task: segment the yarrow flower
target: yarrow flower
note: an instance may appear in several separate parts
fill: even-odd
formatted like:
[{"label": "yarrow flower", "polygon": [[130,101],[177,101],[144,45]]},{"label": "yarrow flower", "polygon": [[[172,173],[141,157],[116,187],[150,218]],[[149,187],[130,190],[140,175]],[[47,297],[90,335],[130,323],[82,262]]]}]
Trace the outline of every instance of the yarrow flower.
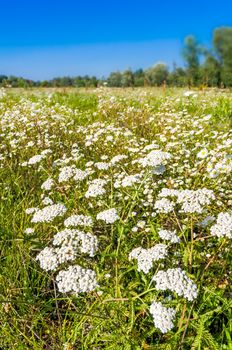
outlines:
[{"label": "yarrow flower", "polygon": [[41,186],[41,189],[48,191],[50,191],[54,184],[54,182],[52,178],[47,179]]},{"label": "yarrow flower", "polygon": [[91,217],[90,216],[80,215],[72,215],[64,221],[64,225],[67,227],[74,226],[72,227],[79,226],[91,226],[93,225],[93,221]]},{"label": "yarrow flower", "polygon": [[161,270],[155,275],[154,276],[152,280],[157,283],[156,284],[156,289],[165,291],[166,290],[170,290],[177,293],[179,296],[183,296],[184,297],[188,300],[190,301],[194,300],[197,296],[197,287],[181,268],[172,268],[174,269],[169,269],[166,271]]},{"label": "yarrow flower", "polygon": [[152,314],[155,326],[157,328],[164,334],[166,333],[174,327],[173,320],[175,318],[176,312],[173,308],[167,308],[164,306],[159,302],[153,302],[150,307],[150,313]]},{"label": "yarrow flower", "polygon": [[61,203],[57,203],[59,204],[55,204],[49,205],[47,206],[42,209],[36,210],[32,218],[31,222],[35,223],[42,222],[51,222],[54,218],[59,216],[63,216],[67,210],[67,208]]},{"label": "yarrow flower", "polygon": [[75,175],[75,167],[73,166],[66,166],[62,168],[61,168],[58,179],[59,183],[68,181],[71,178]]},{"label": "yarrow flower", "polygon": [[106,181],[101,179],[96,179],[91,182],[87,191],[85,194],[86,199],[87,198],[92,197],[97,197],[103,195],[106,191],[103,186],[106,184]]},{"label": "yarrow flower", "polygon": [[130,187],[139,182],[141,177],[141,175],[140,174],[136,174],[134,175],[128,175],[121,179],[122,180],[117,180],[114,185],[115,188],[126,187]]},{"label": "yarrow flower", "polygon": [[57,287],[58,285],[58,290],[63,293],[67,293],[70,292],[76,295],[77,295],[84,292],[90,292],[94,290],[99,286],[97,282],[96,275],[94,271],[89,269],[85,269],[78,265],[73,265],[75,266],[71,266],[66,270],[61,270],[56,277]]},{"label": "yarrow flower", "polygon": [[79,252],[88,254],[92,258],[96,253],[98,249],[98,242],[97,237],[91,234],[92,233],[87,233],[80,231],[76,229],[65,229],[55,234],[52,244],[55,246],[70,247],[72,248],[75,253],[76,254],[79,250]]},{"label": "yarrow flower", "polygon": [[29,165],[33,165],[38,163],[41,162],[42,159],[44,159],[44,155],[42,154],[38,154],[40,155],[36,155],[30,158],[27,163]]},{"label": "yarrow flower", "polygon": [[38,260],[40,263],[40,267],[46,271],[50,271],[54,270],[58,267],[59,263],[57,257],[56,251],[54,248],[48,247],[46,247],[37,255],[36,260]]},{"label": "yarrow flower", "polygon": [[114,165],[115,164],[119,162],[123,159],[127,159],[127,156],[125,155],[116,155],[118,156],[114,156],[111,160],[110,163]]},{"label": "yarrow flower", "polygon": [[117,210],[115,208],[111,208],[111,209],[106,210],[99,213],[96,218],[98,219],[96,220],[102,220],[106,222],[104,223],[111,224],[112,224],[119,219],[119,217],[117,213]]},{"label": "yarrow flower", "polygon": [[159,213],[168,213],[173,211],[174,209],[175,203],[166,198],[161,198],[163,199],[156,200],[155,204],[154,205],[154,209]]},{"label": "yarrow flower", "polygon": [[160,230],[159,229],[158,234],[160,237],[161,238],[165,240],[170,241],[172,243],[179,243],[180,241],[179,237],[176,235],[176,231],[164,230]]},{"label": "yarrow flower", "polygon": [[229,212],[220,212],[217,218],[216,224],[215,224],[211,227],[210,231],[213,236],[221,237],[225,236],[229,238],[232,238],[232,214]]},{"label": "yarrow flower", "polygon": [[167,256],[168,252],[167,251],[167,246],[164,244],[156,244],[156,245],[148,249],[143,249],[145,248],[140,247],[133,249],[129,255],[129,260],[133,259],[137,259],[138,263],[138,271],[142,271],[146,274],[150,271],[153,266],[153,262],[156,261],[163,259]]},{"label": "yarrow flower", "polygon": [[79,169],[75,169],[75,174],[73,178],[75,181],[81,181],[85,179],[88,175],[88,171],[86,171]]},{"label": "yarrow flower", "polygon": [[[163,198],[170,197],[176,197],[176,202],[167,202],[167,208],[170,208],[176,204],[181,204],[181,211],[187,213],[202,213],[205,205],[209,205],[215,198],[213,191],[205,188],[196,190],[178,190],[163,188],[158,196]],[[162,204],[165,209],[165,206],[161,200],[157,200],[155,204],[155,208],[156,208],[162,212]]]},{"label": "yarrow flower", "polygon": [[172,155],[170,153],[161,151],[162,150],[153,150],[143,158],[141,158],[137,161],[144,167],[149,166],[154,167],[158,166],[162,164],[166,161],[171,159],[172,157]]}]

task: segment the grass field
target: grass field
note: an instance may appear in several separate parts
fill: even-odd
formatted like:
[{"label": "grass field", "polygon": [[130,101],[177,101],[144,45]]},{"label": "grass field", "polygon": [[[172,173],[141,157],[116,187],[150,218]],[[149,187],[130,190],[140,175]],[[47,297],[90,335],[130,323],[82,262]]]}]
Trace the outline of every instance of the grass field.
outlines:
[{"label": "grass field", "polygon": [[1,189],[0,218],[0,350],[42,349],[51,350],[153,350],[212,350],[217,349],[232,350],[231,273],[232,203],[232,140],[231,136],[232,116],[232,93],[226,90],[186,91],[182,89],[118,89],[98,88],[94,90],[45,90],[0,90],[0,97],[0,185]]}]

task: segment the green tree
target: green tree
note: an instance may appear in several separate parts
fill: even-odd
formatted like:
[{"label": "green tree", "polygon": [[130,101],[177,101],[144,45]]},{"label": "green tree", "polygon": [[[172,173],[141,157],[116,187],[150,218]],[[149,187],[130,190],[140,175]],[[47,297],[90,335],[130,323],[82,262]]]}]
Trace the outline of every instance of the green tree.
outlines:
[{"label": "green tree", "polygon": [[221,79],[225,86],[232,86],[232,28],[230,27],[223,27],[215,29],[213,37],[213,43],[216,54],[221,67]]},{"label": "green tree", "polygon": [[189,86],[193,85],[197,85],[199,82],[199,72],[200,60],[200,56],[203,52],[203,48],[200,46],[198,42],[194,36],[190,35],[185,38],[184,42],[184,46],[182,54],[186,63],[186,71],[188,79],[188,84]]},{"label": "green tree", "polygon": [[183,68],[179,67],[178,68],[174,62],[173,69],[173,70],[169,73],[167,82],[168,82],[169,85],[181,87],[184,86],[186,86],[187,82],[187,79],[186,72]]},{"label": "green tree", "polygon": [[139,69],[135,71],[134,74],[134,85],[138,87],[140,86],[144,86],[144,73],[143,69]]},{"label": "green tree", "polygon": [[213,55],[209,54],[208,54],[205,60],[205,61],[200,68],[200,74],[203,85],[204,84],[208,86],[216,86],[220,87],[221,83],[221,66],[219,62]]},{"label": "green tree", "polygon": [[108,78],[107,80],[108,86],[113,87],[121,87],[122,85],[122,74],[118,71],[116,72],[112,72]]},{"label": "green tree", "polygon": [[145,75],[146,80],[150,86],[160,86],[167,80],[169,72],[168,71],[167,65],[164,63],[157,63],[157,64],[150,68],[146,70]]},{"label": "green tree", "polygon": [[134,86],[134,80],[133,71],[132,73],[131,69],[129,69],[125,71],[122,74],[122,76],[121,83],[123,87],[130,87]]}]

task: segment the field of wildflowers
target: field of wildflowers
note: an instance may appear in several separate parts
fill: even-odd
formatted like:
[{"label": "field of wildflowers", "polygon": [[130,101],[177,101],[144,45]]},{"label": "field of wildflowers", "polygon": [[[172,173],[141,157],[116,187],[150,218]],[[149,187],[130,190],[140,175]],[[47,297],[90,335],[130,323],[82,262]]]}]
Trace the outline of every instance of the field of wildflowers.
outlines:
[{"label": "field of wildflowers", "polygon": [[232,114],[232,94],[225,90],[189,91],[180,90],[160,91],[153,89],[121,89],[98,88],[84,92],[30,91],[24,92],[0,91],[0,184],[1,188],[0,219],[0,349],[67,350],[137,350],[144,349],[197,350],[232,349],[231,277],[232,199],[232,140],[231,136]]}]

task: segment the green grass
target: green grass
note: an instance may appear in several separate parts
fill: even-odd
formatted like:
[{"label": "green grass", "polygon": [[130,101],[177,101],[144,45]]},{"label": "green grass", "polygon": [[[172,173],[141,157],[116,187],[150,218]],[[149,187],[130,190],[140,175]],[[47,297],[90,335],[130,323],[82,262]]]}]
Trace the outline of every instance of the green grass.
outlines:
[{"label": "green grass", "polygon": [[[216,178],[208,176],[207,165],[214,155],[218,163],[227,154],[231,154],[231,145],[225,143],[231,136],[232,99],[230,92],[217,90],[197,92],[198,97],[183,97],[183,90],[133,89],[111,89],[106,88],[87,91],[53,91],[52,95],[35,91],[9,92],[1,98],[0,124],[2,164],[0,171],[1,200],[0,205],[0,349],[9,350],[33,349],[38,350],[135,350],[144,349],[197,350],[232,349],[231,280],[231,243],[228,237],[215,237],[210,234],[211,224],[203,230],[198,224],[208,215],[214,215],[231,210],[231,175],[227,172],[220,172]],[[100,290],[75,295],[59,292],[55,279],[57,273],[43,271],[35,257],[44,247],[50,245],[53,235],[64,228],[61,217],[50,223],[31,224],[31,215],[24,213],[27,208],[41,206],[42,184],[49,176],[56,180],[56,188],[49,193],[49,197],[56,203],[61,201],[68,209],[66,217],[73,214],[83,214],[93,216],[94,225],[90,232],[99,238],[99,250],[94,258],[80,256],[73,262],[95,270]],[[214,191],[215,199],[208,206],[205,214],[183,214],[178,206],[173,213],[151,215],[154,210],[143,203],[147,201],[145,178],[149,179],[148,186],[154,202],[163,187],[172,188],[176,182],[179,189],[197,189],[205,187]],[[116,189],[114,185],[116,174],[124,171],[130,175],[141,171],[135,159],[143,156],[141,151],[133,153],[132,148],[141,148],[154,141],[162,151],[169,151],[173,156],[163,175],[152,175],[148,169],[140,185]],[[180,245],[169,245],[169,258],[154,263],[153,268],[148,274],[138,272],[136,260],[129,261],[128,256],[133,249],[139,246],[149,248],[158,243],[163,243],[157,233],[160,228],[175,229],[181,239]],[[157,290],[151,280],[156,271],[180,266],[196,284],[198,289],[198,299],[190,302],[174,293]],[[94,172],[79,185],[71,180],[66,183],[59,183],[57,179],[61,165],[54,165],[54,161],[65,155],[70,159],[68,164],[84,170],[87,162],[107,162],[117,154],[126,154],[128,158],[117,168],[113,167],[106,171],[91,167]],[[148,308],[154,300],[164,301],[166,306],[176,309],[175,327],[164,335],[156,328]],[[106,192],[101,199],[85,197],[89,179],[102,178],[107,174]],[[117,208],[120,218],[114,225],[107,225],[95,219],[98,212],[113,207]],[[39,164],[24,167],[20,165],[49,147],[52,151]],[[196,157],[202,147],[214,152],[202,161]],[[75,158],[71,152],[73,144],[77,144],[81,157]],[[86,135],[98,137],[90,146],[86,146]],[[133,227],[142,219],[147,225],[133,232]],[[34,226],[35,234],[25,235],[25,229]],[[202,119],[209,114],[213,115],[208,121]],[[108,135],[113,135],[113,140],[106,141]],[[100,160],[103,155],[108,156],[108,160]],[[138,214],[134,217],[129,215],[134,211]],[[35,143],[28,147],[30,141]]]}]

